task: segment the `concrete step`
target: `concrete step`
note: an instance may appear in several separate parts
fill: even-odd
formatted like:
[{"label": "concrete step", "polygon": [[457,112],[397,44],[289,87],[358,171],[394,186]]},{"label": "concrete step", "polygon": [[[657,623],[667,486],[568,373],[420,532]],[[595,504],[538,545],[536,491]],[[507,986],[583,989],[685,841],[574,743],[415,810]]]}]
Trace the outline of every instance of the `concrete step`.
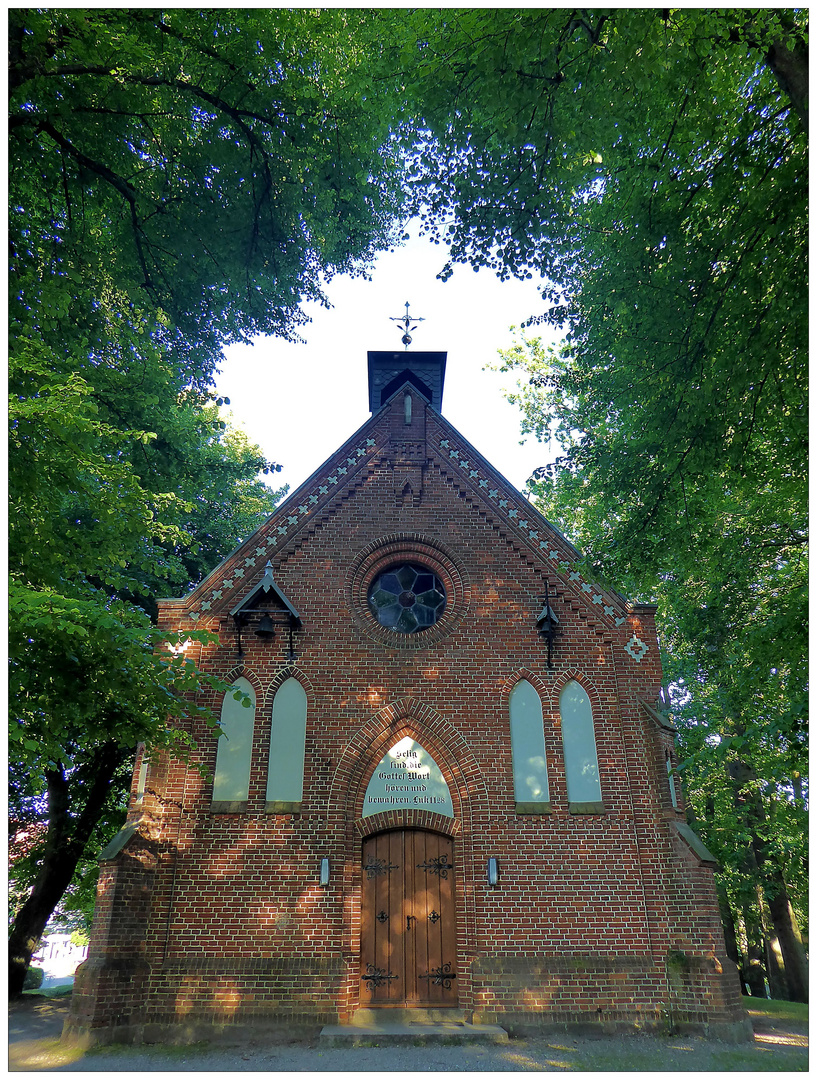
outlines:
[{"label": "concrete step", "polygon": [[436,1022],[461,1023],[467,1022],[468,1014],[462,1009],[446,1007],[430,1008],[364,1008],[356,1009],[350,1022],[353,1026],[392,1025],[396,1024],[401,1025]]},{"label": "concrete step", "polygon": [[415,1045],[434,1044],[459,1044],[472,1042],[503,1043],[508,1042],[508,1034],[503,1028],[492,1025],[477,1025],[467,1022],[464,1011],[456,1009],[359,1009],[355,1014],[350,1024],[330,1025],[323,1028],[320,1034],[320,1043],[329,1047],[407,1044]]}]

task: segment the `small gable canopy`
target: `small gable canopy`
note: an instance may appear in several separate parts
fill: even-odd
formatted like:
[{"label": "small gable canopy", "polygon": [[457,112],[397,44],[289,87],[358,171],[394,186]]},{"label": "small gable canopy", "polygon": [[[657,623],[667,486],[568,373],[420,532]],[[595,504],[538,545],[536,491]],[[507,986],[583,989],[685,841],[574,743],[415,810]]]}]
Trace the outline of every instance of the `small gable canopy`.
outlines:
[{"label": "small gable canopy", "polygon": [[239,617],[243,614],[257,613],[258,611],[267,609],[255,609],[252,605],[264,597],[277,599],[283,606],[289,614],[291,623],[296,626],[301,627],[301,618],[298,612],[274,580],[271,561],[267,561],[265,572],[261,580],[229,613],[234,617]]},{"label": "small gable canopy", "polygon": [[[274,637],[274,625],[285,625],[289,631],[289,641],[288,658],[291,662],[295,657],[293,638],[293,630],[302,628],[302,621],[298,612],[274,580],[271,562],[268,560],[262,580],[247,593],[244,597],[230,612],[236,626],[239,660],[243,655],[241,636],[242,626],[246,626],[252,615],[261,615],[261,620],[256,631],[257,636],[267,639]],[[285,609],[283,619],[278,621],[272,617],[270,606],[256,606],[265,600],[273,600]]]}]

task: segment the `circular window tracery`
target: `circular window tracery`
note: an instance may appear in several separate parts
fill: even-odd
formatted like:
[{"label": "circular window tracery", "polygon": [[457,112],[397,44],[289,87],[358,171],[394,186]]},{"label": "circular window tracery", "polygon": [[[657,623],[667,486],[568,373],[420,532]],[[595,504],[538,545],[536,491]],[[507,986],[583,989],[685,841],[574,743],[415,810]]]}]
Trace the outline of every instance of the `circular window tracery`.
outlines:
[{"label": "circular window tracery", "polygon": [[[361,631],[380,645],[399,650],[426,650],[450,634],[466,614],[470,600],[470,586],[455,555],[438,542],[416,534],[397,533],[383,536],[373,541],[356,556],[349,568],[346,580],[346,593],[351,617]],[[379,578],[397,571],[408,563],[416,573],[432,575],[438,584],[433,588],[444,596],[446,602],[436,610],[434,621],[410,631],[397,631],[381,623],[369,600],[375,591]],[[401,593],[415,591],[401,586]],[[392,598],[396,595],[391,589]]]},{"label": "circular window tracery", "polygon": [[389,566],[373,580],[368,592],[368,604],[370,612],[381,626],[399,633],[411,634],[431,627],[439,620],[445,611],[447,599],[445,589],[439,577],[428,568],[413,562],[401,562]]}]

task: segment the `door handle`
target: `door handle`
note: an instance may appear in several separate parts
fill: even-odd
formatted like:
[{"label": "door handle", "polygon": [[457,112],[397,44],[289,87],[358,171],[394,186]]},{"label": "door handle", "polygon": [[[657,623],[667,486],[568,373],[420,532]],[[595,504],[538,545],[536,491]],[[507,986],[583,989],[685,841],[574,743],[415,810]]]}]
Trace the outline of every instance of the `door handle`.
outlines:
[{"label": "door handle", "polygon": [[412,921],[416,921],[416,917],[410,914],[407,918],[407,931],[410,931],[412,927],[411,926]]}]

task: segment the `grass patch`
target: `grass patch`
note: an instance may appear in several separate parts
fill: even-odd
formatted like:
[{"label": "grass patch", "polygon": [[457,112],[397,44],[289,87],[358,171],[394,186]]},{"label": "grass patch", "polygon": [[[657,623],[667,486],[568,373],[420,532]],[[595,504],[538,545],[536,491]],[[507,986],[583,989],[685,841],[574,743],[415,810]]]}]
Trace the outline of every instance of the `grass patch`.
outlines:
[{"label": "grass patch", "polygon": [[712,1054],[711,1071],[738,1071],[742,1072],[779,1071],[793,1072],[800,1071],[808,1071],[808,1061],[806,1053],[780,1048],[759,1053],[744,1049],[737,1049],[725,1051],[717,1051]]},{"label": "grass patch", "polygon": [[58,1037],[13,1042],[9,1047],[9,1070],[13,1072],[18,1071],[47,1071],[80,1061],[84,1054],[83,1048],[79,1045],[62,1042]]},{"label": "grass patch", "polygon": [[51,987],[22,991],[25,996],[43,997],[50,999],[57,999],[70,997],[73,989],[73,984],[68,984]]},{"label": "grass patch", "polygon": [[794,1021],[807,1024],[809,1017],[809,1008],[808,1003],[792,1002],[779,1000],[748,997],[743,997],[743,1004],[750,1016],[763,1016],[773,1019]]}]

